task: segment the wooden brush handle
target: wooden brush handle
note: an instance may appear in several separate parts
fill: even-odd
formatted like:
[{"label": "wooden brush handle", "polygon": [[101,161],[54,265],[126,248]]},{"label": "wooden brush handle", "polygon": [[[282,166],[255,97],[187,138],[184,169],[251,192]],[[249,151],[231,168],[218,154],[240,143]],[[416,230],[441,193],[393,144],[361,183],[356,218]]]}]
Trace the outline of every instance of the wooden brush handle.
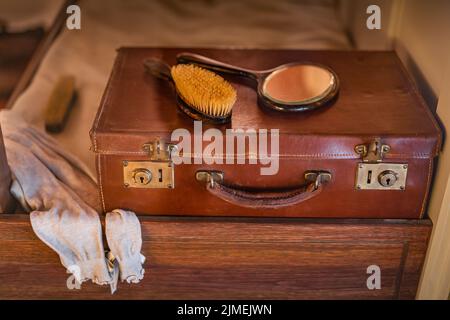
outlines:
[{"label": "wooden brush handle", "polygon": [[154,76],[159,78],[170,82],[173,83],[173,80],[171,74],[171,69],[169,65],[163,61],[159,59],[155,58],[146,58],[143,63],[145,68],[146,68],[146,71],[150,73]]},{"label": "wooden brush handle", "polygon": [[76,97],[75,84],[75,79],[72,75],[67,75],[59,78],[59,79],[53,89],[47,104],[45,115],[45,126],[47,132],[58,133],[63,130],[75,101]]},{"label": "wooden brush handle", "polygon": [[257,81],[263,76],[263,72],[242,68],[225,63],[209,58],[197,54],[187,53],[182,53],[177,55],[177,62],[180,63],[187,64],[191,63],[210,70],[232,74],[243,76]]}]

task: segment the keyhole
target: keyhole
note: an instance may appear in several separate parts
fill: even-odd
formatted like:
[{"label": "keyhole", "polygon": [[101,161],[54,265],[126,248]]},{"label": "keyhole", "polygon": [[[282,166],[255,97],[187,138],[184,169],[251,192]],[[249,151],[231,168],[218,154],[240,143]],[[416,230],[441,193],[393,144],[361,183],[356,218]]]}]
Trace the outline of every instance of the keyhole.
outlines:
[{"label": "keyhole", "polygon": [[136,184],[141,185],[146,185],[151,181],[152,177],[152,175],[150,171],[146,169],[141,168],[134,170],[134,174],[133,177]]},{"label": "keyhole", "polygon": [[372,175],[372,170],[370,170],[368,171],[367,180],[367,184],[370,184],[371,183]]},{"label": "keyhole", "polygon": [[387,171],[383,171],[379,176],[379,183],[384,187],[390,187],[394,185],[395,184],[397,180],[396,173],[390,170],[385,170]]}]

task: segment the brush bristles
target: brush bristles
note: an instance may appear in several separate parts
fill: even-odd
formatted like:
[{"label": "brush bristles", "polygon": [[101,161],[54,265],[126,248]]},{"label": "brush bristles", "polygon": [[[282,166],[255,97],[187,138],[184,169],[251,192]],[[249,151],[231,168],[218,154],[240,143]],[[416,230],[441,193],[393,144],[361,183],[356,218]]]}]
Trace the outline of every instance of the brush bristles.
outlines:
[{"label": "brush bristles", "polygon": [[224,78],[212,72],[197,66],[189,64],[180,64],[172,67],[171,74],[176,86],[178,93],[185,102],[192,107],[205,114],[215,117],[225,117],[229,115],[236,100],[236,91]]}]

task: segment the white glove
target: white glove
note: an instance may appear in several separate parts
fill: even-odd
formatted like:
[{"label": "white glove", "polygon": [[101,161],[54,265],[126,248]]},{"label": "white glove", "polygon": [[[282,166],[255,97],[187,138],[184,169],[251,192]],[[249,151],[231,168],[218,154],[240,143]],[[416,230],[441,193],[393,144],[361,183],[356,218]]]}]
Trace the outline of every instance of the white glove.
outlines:
[{"label": "white glove", "polygon": [[112,254],[118,263],[120,272],[120,279],[129,283],[137,283],[144,278],[144,270],[142,265],[145,261],[145,257],[141,253],[142,242],[141,229],[139,221],[135,214],[132,212],[118,209],[106,214],[105,225],[107,241]]},{"label": "white glove", "polygon": [[49,136],[25,123],[10,112],[0,112],[0,121],[4,137],[6,153],[13,178],[11,191],[15,197],[30,214],[31,223],[34,231],[41,240],[59,254],[62,264],[66,267],[68,272],[73,273],[76,279],[80,283],[89,279],[98,284],[106,284],[111,283],[112,279],[107,267],[103,245],[100,219],[96,211],[99,207],[99,200],[97,188],[94,180],[90,176],[87,170],[81,163],[59,148],[57,142]]}]

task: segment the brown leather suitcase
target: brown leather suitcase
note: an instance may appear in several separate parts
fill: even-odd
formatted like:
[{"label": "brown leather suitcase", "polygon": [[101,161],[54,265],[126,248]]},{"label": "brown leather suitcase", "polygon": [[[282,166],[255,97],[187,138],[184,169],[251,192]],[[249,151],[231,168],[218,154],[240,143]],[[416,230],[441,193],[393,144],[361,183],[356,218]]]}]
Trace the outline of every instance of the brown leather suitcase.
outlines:
[{"label": "brown leather suitcase", "polygon": [[[155,48],[121,48],[119,52],[91,132],[91,137],[96,159],[101,198],[105,212],[117,208],[129,209],[141,214],[160,215],[227,216],[402,218],[420,218],[424,213],[430,188],[434,160],[440,149],[441,133],[436,121],[418,93],[394,52],[263,50],[238,50]],[[337,73],[340,83],[339,96],[328,106],[304,113],[284,113],[266,110],[258,104],[256,91],[251,82],[236,76],[225,76],[237,90],[237,100],[233,110],[231,123],[223,125],[202,124],[202,134],[213,127],[224,133],[229,129],[279,130],[279,152],[271,154],[278,157],[278,169],[275,175],[262,175],[260,169],[269,167],[248,150],[215,154],[225,162],[228,158],[233,164],[208,164],[201,155],[210,142],[198,135],[192,137],[191,152],[182,151],[187,163],[175,164],[172,157],[176,142],[171,139],[175,129],[184,129],[194,134],[194,122],[177,108],[173,89],[170,84],[145,72],[142,61],[148,57],[160,58],[171,64],[176,63],[176,54],[187,51],[200,54],[229,63],[252,69],[266,69],[294,61],[307,61],[328,66]],[[236,164],[238,157],[243,157],[244,164]],[[275,150],[269,142],[268,150]]]}]

